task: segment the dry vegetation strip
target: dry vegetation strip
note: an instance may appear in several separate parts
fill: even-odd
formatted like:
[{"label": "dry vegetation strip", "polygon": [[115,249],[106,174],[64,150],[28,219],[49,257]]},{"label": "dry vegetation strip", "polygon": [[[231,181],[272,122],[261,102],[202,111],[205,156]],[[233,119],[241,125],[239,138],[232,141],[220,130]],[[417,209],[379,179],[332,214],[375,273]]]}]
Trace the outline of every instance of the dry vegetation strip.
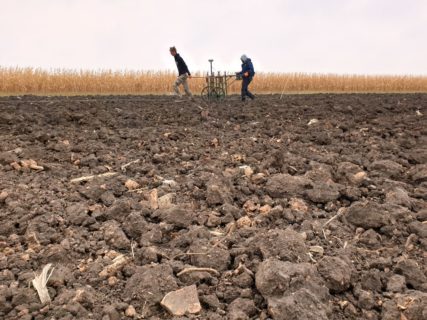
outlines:
[{"label": "dry vegetation strip", "polygon": [[[165,94],[171,92],[171,86],[176,76],[175,72],[164,71],[125,71],[115,72],[107,70],[103,71],[47,70],[28,68],[6,68],[0,67],[0,94],[109,94]],[[258,93],[317,92],[427,92],[427,76],[375,76],[353,75],[321,74],[287,73],[258,73],[251,87],[253,91]],[[200,92],[205,84],[205,79],[196,77],[190,80],[190,85],[194,93]],[[230,93],[237,93],[240,89],[240,83],[236,82],[231,87]],[[194,74],[200,77],[202,74]]]}]

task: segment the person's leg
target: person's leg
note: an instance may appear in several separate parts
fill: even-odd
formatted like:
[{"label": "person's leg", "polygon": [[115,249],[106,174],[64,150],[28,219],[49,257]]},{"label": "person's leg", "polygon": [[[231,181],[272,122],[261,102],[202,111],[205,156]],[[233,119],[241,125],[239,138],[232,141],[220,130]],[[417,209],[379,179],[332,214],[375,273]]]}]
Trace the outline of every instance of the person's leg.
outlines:
[{"label": "person's leg", "polygon": [[248,78],[244,78],[243,77],[242,82],[241,97],[242,101],[245,101],[248,90],[248,87],[249,83]]},{"label": "person's leg", "polygon": [[179,96],[180,98],[181,96],[181,94],[179,90],[179,87],[182,83],[182,78],[180,75],[176,80],[173,87],[175,94]]},{"label": "person's leg", "polygon": [[188,82],[187,80],[188,76],[185,75],[185,77],[183,77],[183,85],[185,92],[190,98],[191,99],[193,99],[193,96],[189,88]]},{"label": "person's leg", "polygon": [[248,82],[246,89],[246,95],[253,100],[255,99],[255,96],[250,92],[248,87],[251,82],[252,82],[252,78],[250,78],[249,77]]}]

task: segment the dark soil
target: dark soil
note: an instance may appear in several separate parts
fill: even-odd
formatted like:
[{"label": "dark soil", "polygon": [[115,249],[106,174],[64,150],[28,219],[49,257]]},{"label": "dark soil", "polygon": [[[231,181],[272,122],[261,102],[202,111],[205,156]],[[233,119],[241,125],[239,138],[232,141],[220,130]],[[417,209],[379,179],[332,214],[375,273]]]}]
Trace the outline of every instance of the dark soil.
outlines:
[{"label": "dark soil", "polygon": [[[195,284],[202,304],[202,313],[174,319],[356,319],[419,320],[427,318],[427,95],[329,95],[261,96],[252,104],[242,105],[234,96],[227,102],[200,110],[197,103],[175,101],[170,97],[0,97],[0,319],[173,319],[159,304],[168,292]],[[31,281],[49,262],[55,267],[47,285],[52,302],[42,306]],[[76,178],[110,172],[117,174],[80,182],[70,181]],[[205,271],[179,272],[189,267],[212,268]]]}]

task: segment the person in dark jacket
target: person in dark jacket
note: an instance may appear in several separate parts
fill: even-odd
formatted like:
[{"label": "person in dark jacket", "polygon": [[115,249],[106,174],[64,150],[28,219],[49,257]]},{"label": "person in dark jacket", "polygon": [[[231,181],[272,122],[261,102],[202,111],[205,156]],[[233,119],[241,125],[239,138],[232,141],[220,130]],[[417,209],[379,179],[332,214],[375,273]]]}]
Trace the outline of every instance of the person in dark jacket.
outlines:
[{"label": "person in dark jacket", "polygon": [[185,92],[190,98],[192,100],[194,99],[192,94],[189,88],[187,78],[191,78],[191,74],[185,62],[181,56],[177,53],[177,49],[175,47],[171,47],[170,50],[171,55],[174,56],[175,61],[178,69],[178,76],[174,84],[173,89],[174,87],[174,92],[181,98],[181,94],[179,90],[179,86],[182,84],[184,88]]},{"label": "person in dark jacket", "polygon": [[242,101],[246,101],[246,96],[247,96],[254,101],[255,97],[248,89],[248,87],[251,82],[252,81],[255,74],[254,68],[251,59],[249,58],[244,54],[241,56],[242,66],[242,72],[241,70],[240,75],[242,78],[242,82],[241,97]]}]

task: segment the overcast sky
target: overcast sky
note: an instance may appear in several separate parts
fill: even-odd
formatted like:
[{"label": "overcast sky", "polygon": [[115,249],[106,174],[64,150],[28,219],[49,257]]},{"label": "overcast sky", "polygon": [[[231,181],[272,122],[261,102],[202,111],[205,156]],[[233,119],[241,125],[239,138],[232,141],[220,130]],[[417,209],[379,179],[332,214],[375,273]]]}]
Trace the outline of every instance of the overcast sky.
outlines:
[{"label": "overcast sky", "polygon": [[153,70],[176,69],[168,50],[169,46],[175,45],[189,66],[190,70],[208,70],[208,58],[215,59],[214,65],[217,70],[237,71],[240,67],[239,56],[244,53],[251,57],[257,71],[380,74],[416,74],[427,75],[427,0],[208,0],[0,0],[0,66],[12,66],[52,68],[138,70]]}]

